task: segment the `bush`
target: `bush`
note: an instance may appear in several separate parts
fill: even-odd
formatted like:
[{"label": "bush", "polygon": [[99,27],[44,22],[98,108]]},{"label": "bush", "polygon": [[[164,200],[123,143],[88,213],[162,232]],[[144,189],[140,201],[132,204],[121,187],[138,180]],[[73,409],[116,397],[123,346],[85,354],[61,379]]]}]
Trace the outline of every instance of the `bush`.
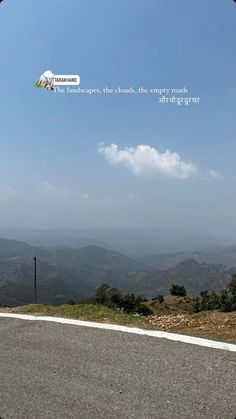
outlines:
[{"label": "bush", "polygon": [[118,308],[122,308],[122,301],[123,297],[121,291],[115,288],[111,288],[109,291],[108,296],[108,305],[112,307]]},{"label": "bush", "polygon": [[140,301],[137,301],[137,300],[134,295],[135,294],[128,294],[123,296],[122,307],[124,311],[128,313],[131,312],[135,312],[137,307],[140,305]]},{"label": "bush", "polygon": [[220,297],[220,309],[225,312],[230,312],[234,310],[232,309],[236,309],[233,306],[233,300],[230,294],[227,290],[225,290],[221,292]]},{"label": "bush", "polygon": [[148,316],[153,314],[153,312],[147,305],[143,304],[139,305],[136,311],[137,314],[144,316]]},{"label": "bush", "polygon": [[71,299],[66,303],[69,305],[76,305],[77,303],[75,300]]},{"label": "bush", "polygon": [[195,301],[194,307],[195,311],[211,310],[220,310],[226,312],[236,311],[236,274],[233,274],[226,289],[224,289],[219,295],[214,292],[209,293],[209,291],[201,291],[200,296]]},{"label": "bush", "polygon": [[228,290],[232,299],[232,304],[236,304],[236,274],[233,274],[230,281],[228,285]]},{"label": "bush", "polygon": [[196,297],[194,301],[193,308],[194,312],[200,312],[201,310],[201,301],[199,297]]},{"label": "bush", "polygon": [[133,293],[124,295],[121,291],[116,288],[112,288],[107,284],[102,284],[96,289],[95,300],[96,304],[102,304],[107,306],[111,308],[119,309],[127,313],[136,313],[140,309],[140,314],[147,315],[153,312],[146,306],[142,303],[145,301],[144,297],[138,296],[137,298]]},{"label": "bush", "polygon": [[186,290],[184,286],[176,284],[174,284],[170,290],[171,295],[176,296],[186,296]]},{"label": "bush", "polygon": [[109,300],[109,292],[111,288],[108,284],[104,283],[103,282],[96,290],[95,299],[96,303],[101,304],[106,304]]},{"label": "bush", "polygon": [[143,299],[142,300],[142,302],[147,302],[148,300],[148,298],[143,296],[139,298]]},{"label": "bush", "polygon": [[164,301],[164,296],[162,295],[158,295],[157,299],[161,305]]}]

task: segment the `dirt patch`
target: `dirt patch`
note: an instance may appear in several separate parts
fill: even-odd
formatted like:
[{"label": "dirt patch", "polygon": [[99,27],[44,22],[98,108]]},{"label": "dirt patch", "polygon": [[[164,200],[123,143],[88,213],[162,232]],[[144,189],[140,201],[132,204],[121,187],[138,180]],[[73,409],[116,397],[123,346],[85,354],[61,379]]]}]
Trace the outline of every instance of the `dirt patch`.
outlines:
[{"label": "dirt patch", "polygon": [[218,339],[236,343],[236,312],[230,313],[224,313],[216,311],[210,311],[208,312],[203,312],[195,314],[181,314],[159,315],[149,316],[148,319],[151,324],[163,330],[188,334],[198,336]]}]

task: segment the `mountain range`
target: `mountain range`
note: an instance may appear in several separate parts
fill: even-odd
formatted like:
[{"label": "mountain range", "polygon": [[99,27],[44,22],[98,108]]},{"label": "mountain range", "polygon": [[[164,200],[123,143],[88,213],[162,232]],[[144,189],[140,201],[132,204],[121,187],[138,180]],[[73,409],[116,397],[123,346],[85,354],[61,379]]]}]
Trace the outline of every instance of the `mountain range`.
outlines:
[{"label": "mountain range", "polygon": [[219,291],[225,287],[236,265],[236,246],[231,246],[227,248],[216,248],[209,251],[184,252],[169,254],[130,257],[114,250],[110,250],[100,246],[90,245],[78,248],[71,248],[63,246],[57,247],[37,247],[21,241],[2,238],[0,242],[0,303],[13,306],[33,302],[33,257],[37,256],[37,268],[38,302],[42,303],[59,304],[67,302],[71,299],[83,299],[93,295],[97,286],[105,282],[126,292],[133,292],[150,298],[158,294],[168,294],[173,283],[178,283],[185,286],[189,295],[195,295],[205,289]]},{"label": "mountain range", "polygon": [[138,259],[142,261],[152,269],[165,269],[173,267],[187,259],[192,259],[201,264],[203,263],[214,264],[221,264],[227,267],[227,268],[236,267],[236,245],[229,246],[213,246],[203,250],[191,251],[185,251],[173,253],[164,253],[160,254],[139,256]]}]

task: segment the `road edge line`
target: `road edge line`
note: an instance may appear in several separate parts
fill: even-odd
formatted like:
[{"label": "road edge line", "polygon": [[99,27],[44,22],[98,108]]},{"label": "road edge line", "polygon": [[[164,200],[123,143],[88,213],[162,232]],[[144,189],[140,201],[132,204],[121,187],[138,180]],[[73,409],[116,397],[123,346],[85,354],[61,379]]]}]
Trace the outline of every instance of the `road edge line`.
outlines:
[{"label": "road edge line", "polygon": [[58,323],[98,329],[117,331],[134,334],[141,335],[149,336],[184,343],[196,345],[204,347],[208,347],[214,349],[218,349],[236,352],[236,345],[224,342],[212,340],[205,338],[201,338],[169,332],[153,330],[149,330],[119,325],[104,323],[86,321],[67,318],[62,317],[42,316],[22,314],[8,313],[0,313],[0,318],[8,318],[24,320],[33,321],[41,321]]}]

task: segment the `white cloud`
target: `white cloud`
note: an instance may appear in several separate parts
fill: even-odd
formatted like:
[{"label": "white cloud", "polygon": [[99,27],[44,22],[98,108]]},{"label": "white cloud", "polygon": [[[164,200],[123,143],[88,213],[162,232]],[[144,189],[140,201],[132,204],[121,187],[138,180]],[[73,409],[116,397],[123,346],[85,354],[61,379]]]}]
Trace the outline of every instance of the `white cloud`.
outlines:
[{"label": "white cloud", "polygon": [[174,178],[184,179],[198,174],[198,167],[191,162],[186,162],[182,160],[179,154],[168,150],[162,153],[155,148],[148,145],[139,145],[136,147],[126,148],[120,151],[115,143],[105,147],[103,143],[98,146],[98,151],[103,155],[108,162],[114,165],[121,165],[127,167],[130,171],[136,175],[144,176],[147,175],[155,175],[157,176],[162,175]]}]

